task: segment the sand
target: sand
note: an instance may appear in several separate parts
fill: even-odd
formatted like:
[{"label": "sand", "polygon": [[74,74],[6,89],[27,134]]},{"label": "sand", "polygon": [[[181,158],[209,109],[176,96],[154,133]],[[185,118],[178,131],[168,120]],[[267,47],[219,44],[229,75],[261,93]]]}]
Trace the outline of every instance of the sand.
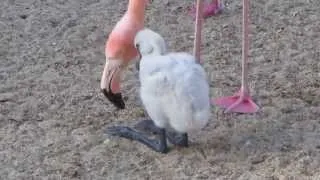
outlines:
[{"label": "sand", "polygon": [[[126,9],[127,0],[67,0],[1,0],[0,12],[0,180],[73,179],[94,180],[191,179],[261,180],[320,179],[320,48],[320,0],[251,0],[250,86],[255,100],[262,107],[260,112],[252,115],[223,114],[222,109],[212,106],[212,116],[208,126],[201,132],[190,135],[190,149],[174,148],[166,155],[156,153],[144,146],[128,140],[116,138],[110,138],[104,134],[105,127],[120,124],[133,124],[143,117],[143,110],[138,95],[138,80],[134,66],[130,66],[123,81],[123,93],[126,98],[127,110],[117,111],[105,98],[99,88],[99,82],[105,61],[104,54],[104,44],[108,34]],[[226,9],[221,15],[207,19],[204,24],[202,55],[211,85],[211,96],[216,97],[233,94],[240,87],[241,61],[241,1],[226,0]],[[170,50],[192,52],[193,20],[187,14],[187,7],[194,1],[177,0],[173,1],[156,1],[148,7],[146,25],[162,34],[167,39]]]}]

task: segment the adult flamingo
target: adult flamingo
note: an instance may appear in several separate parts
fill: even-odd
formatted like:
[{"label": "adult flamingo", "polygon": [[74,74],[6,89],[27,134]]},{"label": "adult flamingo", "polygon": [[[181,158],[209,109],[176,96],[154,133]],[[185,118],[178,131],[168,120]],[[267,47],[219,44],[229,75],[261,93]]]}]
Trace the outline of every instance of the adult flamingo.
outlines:
[{"label": "adult flamingo", "polygon": [[[103,71],[101,80],[100,85],[102,92],[109,101],[116,107],[120,109],[124,109],[125,105],[120,90],[120,79],[121,73],[128,65],[130,63],[139,58],[138,52],[134,45],[134,39],[138,31],[144,28],[145,10],[148,3],[154,0],[129,0],[127,10],[120,20],[117,23],[110,34],[107,40],[105,48],[106,63]],[[136,128],[145,129],[151,129],[155,126],[151,120],[144,120],[146,121],[139,122],[136,126]]]},{"label": "adult flamingo", "polygon": [[[222,0],[211,0],[211,2],[207,3],[203,3],[204,8],[202,12],[202,16],[205,18],[210,17],[216,15],[221,12],[221,9],[222,11],[224,7],[223,6]],[[193,7],[191,10],[191,15],[195,17],[196,11],[196,7]]]},{"label": "adult flamingo", "polygon": [[233,96],[225,97],[215,99],[214,98],[212,102],[216,105],[223,108],[226,108],[225,112],[253,113],[256,112],[260,109],[252,99],[249,92],[248,81],[248,53],[249,49],[248,30],[248,11],[249,5],[248,0],[243,0],[243,24],[242,22],[243,29],[242,36],[243,34],[242,41],[243,41],[242,48],[242,81],[240,91]]},{"label": "adult flamingo", "polygon": [[[200,43],[201,21],[200,17],[201,7],[201,0],[198,0],[197,5],[194,56],[187,53],[167,53],[166,44],[162,36],[149,29],[145,29],[138,32],[135,38],[135,44],[141,56],[139,72],[139,77],[141,85],[140,92],[141,98],[144,105],[153,122],[148,124],[146,129],[159,135],[161,139],[157,140],[150,139],[145,135],[131,128],[123,126],[117,126],[109,127],[106,132],[108,134],[134,140],[139,142],[158,152],[164,153],[168,153],[167,138],[172,144],[187,147],[188,145],[188,132],[200,130],[207,124],[210,114],[210,109],[209,86],[204,69],[199,65],[197,61],[200,57],[199,49]],[[168,127],[174,128],[174,132],[168,132]],[[146,125],[146,121],[142,121],[141,125]]]},{"label": "adult flamingo", "polygon": [[110,102],[118,108],[123,109],[125,108],[125,104],[122,98],[120,91],[120,79],[121,73],[128,65],[131,62],[138,57],[138,53],[134,45],[134,38],[137,32],[144,28],[145,10],[147,3],[148,5],[149,0],[129,0],[127,10],[121,19],[117,23],[112,31],[109,35],[105,48],[106,63],[103,71],[100,85],[102,92]]}]

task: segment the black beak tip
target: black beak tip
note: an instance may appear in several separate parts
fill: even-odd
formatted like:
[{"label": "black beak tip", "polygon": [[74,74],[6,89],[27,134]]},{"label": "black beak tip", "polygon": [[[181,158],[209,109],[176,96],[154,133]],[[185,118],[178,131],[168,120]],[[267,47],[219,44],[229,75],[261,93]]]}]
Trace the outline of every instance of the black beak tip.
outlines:
[{"label": "black beak tip", "polygon": [[106,89],[103,89],[101,90],[102,92],[109,101],[116,107],[120,109],[125,109],[125,104],[121,93],[112,93],[111,91],[107,92]]}]

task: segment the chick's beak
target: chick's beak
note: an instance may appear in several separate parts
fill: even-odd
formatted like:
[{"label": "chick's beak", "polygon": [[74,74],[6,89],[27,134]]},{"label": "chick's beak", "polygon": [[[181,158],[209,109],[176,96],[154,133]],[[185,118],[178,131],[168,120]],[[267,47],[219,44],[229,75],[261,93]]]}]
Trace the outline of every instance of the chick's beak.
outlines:
[{"label": "chick's beak", "polygon": [[140,69],[140,61],[142,57],[140,50],[139,44],[136,44],[136,48],[138,53],[138,60],[135,64],[135,66],[138,72]]},{"label": "chick's beak", "polygon": [[135,63],[135,66],[138,72],[140,69],[140,62],[139,61]]},{"label": "chick's beak", "polygon": [[125,104],[123,100],[122,95],[120,92],[120,81],[121,67],[120,65],[117,61],[113,60],[109,60],[106,64],[102,75],[101,82],[100,87],[101,85],[101,90],[105,97],[116,107],[120,109],[124,109],[125,108]]}]

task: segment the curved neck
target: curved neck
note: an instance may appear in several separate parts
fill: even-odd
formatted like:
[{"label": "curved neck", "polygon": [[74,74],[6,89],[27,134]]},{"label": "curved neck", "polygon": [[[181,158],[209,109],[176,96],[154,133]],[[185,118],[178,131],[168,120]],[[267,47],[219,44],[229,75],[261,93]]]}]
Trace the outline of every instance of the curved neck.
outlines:
[{"label": "curved neck", "polygon": [[147,4],[147,0],[129,0],[129,2],[127,10],[127,14],[130,14],[128,15],[133,16],[139,19],[144,19],[145,13],[145,8]]}]

